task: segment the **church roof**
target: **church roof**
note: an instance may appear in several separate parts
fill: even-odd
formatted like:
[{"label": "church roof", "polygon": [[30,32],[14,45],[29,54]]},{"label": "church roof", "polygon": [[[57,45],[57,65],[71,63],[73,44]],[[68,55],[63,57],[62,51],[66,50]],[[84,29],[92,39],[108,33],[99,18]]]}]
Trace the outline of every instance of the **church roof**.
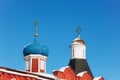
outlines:
[{"label": "church roof", "polygon": [[78,72],[77,76],[82,76],[86,73],[88,72],[86,71],[84,71],[79,73]]},{"label": "church roof", "polygon": [[78,37],[79,38],[75,38],[72,43],[72,45],[76,44],[74,45],[79,44],[85,45],[85,44],[84,40],[83,40]]},{"label": "church roof", "polygon": [[97,77],[96,77],[92,80],[103,80],[103,77],[101,76]]},{"label": "church roof", "polygon": [[73,43],[77,42],[78,43],[85,44],[85,42],[79,38],[75,38],[77,39],[74,39]]},{"label": "church roof", "polygon": [[55,76],[51,75],[51,74],[37,73],[29,72],[17,70],[3,67],[0,67],[0,72],[2,72],[8,74],[19,76],[26,77],[24,78],[29,77],[39,80],[55,80],[56,79]]},{"label": "church roof", "polygon": [[65,66],[67,67],[63,67],[59,69],[59,71],[64,72],[66,68],[69,68],[69,66]]},{"label": "church roof", "polygon": [[87,60],[83,59],[71,59],[69,63],[69,66],[74,70],[76,74],[86,71],[93,77],[93,75],[91,71],[87,62]]}]

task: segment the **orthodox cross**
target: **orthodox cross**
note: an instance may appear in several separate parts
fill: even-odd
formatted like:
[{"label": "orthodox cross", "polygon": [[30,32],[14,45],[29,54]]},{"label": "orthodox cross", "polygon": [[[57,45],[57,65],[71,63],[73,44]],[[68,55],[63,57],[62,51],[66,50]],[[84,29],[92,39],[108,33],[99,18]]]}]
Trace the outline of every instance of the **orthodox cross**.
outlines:
[{"label": "orthodox cross", "polygon": [[37,37],[39,36],[38,31],[38,27],[39,23],[37,19],[34,23],[35,31],[35,32],[34,36]]},{"label": "orthodox cross", "polygon": [[78,36],[79,39],[80,37],[80,33],[82,30],[79,25],[78,26],[75,32],[77,32]]}]

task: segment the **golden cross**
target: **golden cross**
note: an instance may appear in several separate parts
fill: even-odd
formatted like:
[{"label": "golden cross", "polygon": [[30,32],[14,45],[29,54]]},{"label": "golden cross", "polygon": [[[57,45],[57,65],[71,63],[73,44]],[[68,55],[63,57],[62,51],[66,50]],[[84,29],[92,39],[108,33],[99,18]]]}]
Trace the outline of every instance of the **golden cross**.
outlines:
[{"label": "golden cross", "polygon": [[80,35],[80,33],[82,30],[79,25],[78,26],[75,32],[79,33],[77,34]]},{"label": "golden cross", "polygon": [[34,25],[36,28],[39,24],[39,21],[37,19],[34,23]]},{"label": "golden cross", "polygon": [[39,36],[38,31],[38,27],[39,23],[37,19],[34,23],[35,31],[35,32],[34,36],[37,37]]}]

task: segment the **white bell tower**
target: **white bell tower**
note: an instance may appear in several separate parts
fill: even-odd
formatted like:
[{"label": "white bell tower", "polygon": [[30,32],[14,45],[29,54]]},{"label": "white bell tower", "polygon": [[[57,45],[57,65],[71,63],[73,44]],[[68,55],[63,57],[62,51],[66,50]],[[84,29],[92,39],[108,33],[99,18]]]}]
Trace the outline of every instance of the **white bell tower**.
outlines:
[{"label": "white bell tower", "polygon": [[71,50],[71,59],[86,59],[86,47],[84,41],[80,39],[80,32],[81,30],[79,26],[78,27],[76,31],[78,33],[78,37],[75,39],[74,40],[70,46]]},{"label": "white bell tower", "polygon": [[78,27],[76,31],[78,33],[78,37],[74,39],[70,46],[71,52],[71,58],[69,64],[69,66],[73,69],[76,74],[78,74],[84,71],[86,71],[93,77],[92,73],[87,62],[86,55],[86,46],[84,42],[80,37],[80,34],[81,30],[79,26]]}]

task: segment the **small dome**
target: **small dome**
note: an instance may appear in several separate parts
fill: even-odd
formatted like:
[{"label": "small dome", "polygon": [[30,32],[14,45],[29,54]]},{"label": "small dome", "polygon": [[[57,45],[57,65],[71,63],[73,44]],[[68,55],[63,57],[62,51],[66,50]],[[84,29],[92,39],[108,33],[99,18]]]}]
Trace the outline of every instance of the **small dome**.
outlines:
[{"label": "small dome", "polygon": [[23,52],[24,56],[26,56],[30,54],[40,54],[46,56],[48,56],[49,51],[47,47],[47,46],[39,44],[40,43],[34,43],[32,44],[26,45],[24,48]]},{"label": "small dome", "polygon": [[75,38],[77,39],[74,39],[73,44],[75,42],[83,44],[85,44],[84,41],[79,38]]}]

